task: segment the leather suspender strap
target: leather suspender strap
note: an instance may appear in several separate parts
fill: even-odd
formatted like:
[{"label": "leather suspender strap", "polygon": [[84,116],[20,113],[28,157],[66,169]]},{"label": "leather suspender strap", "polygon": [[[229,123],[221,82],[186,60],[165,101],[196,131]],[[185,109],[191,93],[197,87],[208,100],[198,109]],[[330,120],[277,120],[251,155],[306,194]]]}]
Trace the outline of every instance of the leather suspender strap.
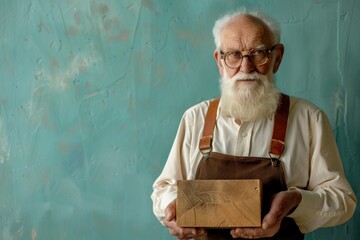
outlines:
[{"label": "leather suspender strap", "polygon": [[[289,96],[281,93],[281,101],[279,106],[275,115],[274,125],[272,138],[270,146],[269,153],[276,155],[280,158],[283,153],[284,149],[284,145],[287,126],[287,123],[289,111]],[[221,98],[217,98],[210,102],[210,104],[205,118],[205,122],[202,137],[200,140],[199,147],[200,151],[204,153],[206,152],[210,152],[212,148],[212,143],[214,128],[215,128],[217,111],[220,99]]]},{"label": "leather suspender strap", "polygon": [[212,148],[212,142],[213,134],[216,122],[217,111],[220,99],[221,98],[216,98],[210,102],[210,104],[205,118],[205,122],[203,130],[202,138],[200,140],[199,147],[200,151],[204,153],[206,152],[210,152]]},{"label": "leather suspender strap", "polygon": [[274,123],[273,134],[270,147],[270,154],[274,154],[278,156],[280,158],[283,153],[285,145],[285,137],[286,133],[287,125],[289,110],[289,96],[284,94],[281,94],[281,101],[276,113]]}]

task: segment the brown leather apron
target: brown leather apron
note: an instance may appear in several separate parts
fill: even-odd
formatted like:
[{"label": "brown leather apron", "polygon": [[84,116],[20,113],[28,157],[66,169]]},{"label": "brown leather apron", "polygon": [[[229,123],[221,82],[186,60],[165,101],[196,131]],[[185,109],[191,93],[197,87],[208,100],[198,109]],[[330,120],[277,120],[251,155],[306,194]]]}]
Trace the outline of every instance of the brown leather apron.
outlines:
[{"label": "brown leather apron", "polygon": [[[275,121],[272,140],[269,152],[269,158],[257,157],[241,157],[212,152],[212,136],[216,121],[217,110],[219,99],[212,101],[209,107],[205,121],[203,136],[198,147],[205,154],[197,168],[196,179],[261,179],[263,186],[262,217],[269,212],[271,199],[273,195],[281,191],[287,190],[283,169],[280,159],[284,149],[284,142],[286,130],[289,107],[289,97],[286,95],[282,95],[281,103],[275,115]],[[282,222],[279,232],[273,238],[260,238],[263,239],[296,240],[304,239],[304,235],[300,231],[293,219],[285,217]],[[207,229],[207,240],[216,240],[233,239],[229,229]]]}]

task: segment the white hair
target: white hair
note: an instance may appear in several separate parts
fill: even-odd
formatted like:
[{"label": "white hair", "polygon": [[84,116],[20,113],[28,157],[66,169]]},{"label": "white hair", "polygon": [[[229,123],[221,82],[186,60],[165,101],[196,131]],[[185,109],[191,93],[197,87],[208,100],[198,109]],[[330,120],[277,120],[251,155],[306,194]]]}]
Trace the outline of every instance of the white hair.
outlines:
[{"label": "white hair", "polygon": [[264,22],[265,24],[269,29],[272,33],[272,39],[274,43],[275,44],[280,42],[280,27],[278,22],[274,19],[259,10],[248,10],[244,7],[241,7],[240,9],[234,12],[228,13],[223,16],[216,21],[213,28],[213,34],[216,47],[216,49],[220,50],[221,40],[221,34],[225,27],[235,18],[242,15],[249,15],[257,18]]}]

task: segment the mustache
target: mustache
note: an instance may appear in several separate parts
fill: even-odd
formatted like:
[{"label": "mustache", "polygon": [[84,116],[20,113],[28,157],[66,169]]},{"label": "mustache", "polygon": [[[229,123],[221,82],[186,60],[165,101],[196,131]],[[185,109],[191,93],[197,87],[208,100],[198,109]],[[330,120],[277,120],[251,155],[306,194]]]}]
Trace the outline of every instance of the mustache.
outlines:
[{"label": "mustache", "polygon": [[239,72],[230,79],[239,81],[246,80],[263,80],[261,81],[267,80],[267,77],[264,75],[260,74],[256,72],[252,73],[245,73]]}]

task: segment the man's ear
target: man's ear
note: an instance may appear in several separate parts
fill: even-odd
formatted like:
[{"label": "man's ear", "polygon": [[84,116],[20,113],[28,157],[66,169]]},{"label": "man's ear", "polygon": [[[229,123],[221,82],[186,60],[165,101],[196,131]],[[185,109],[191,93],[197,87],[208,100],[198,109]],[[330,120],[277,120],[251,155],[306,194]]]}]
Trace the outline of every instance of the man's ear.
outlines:
[{"label": "man's ear", "polygon": [[278,44],[278,46],[273,50],[276,51],[274,67],[273,68],[273,73],[276,73],[278,70],[280,66],[282,59],[282,58],[284,54],[284,45],[282,44]]},{"label": "man's ear", "polygon": [[220,55],[220,52],[216,49],[214,52],[214,57],[219,70],[220,76],[223,76],[223,67]]}]

